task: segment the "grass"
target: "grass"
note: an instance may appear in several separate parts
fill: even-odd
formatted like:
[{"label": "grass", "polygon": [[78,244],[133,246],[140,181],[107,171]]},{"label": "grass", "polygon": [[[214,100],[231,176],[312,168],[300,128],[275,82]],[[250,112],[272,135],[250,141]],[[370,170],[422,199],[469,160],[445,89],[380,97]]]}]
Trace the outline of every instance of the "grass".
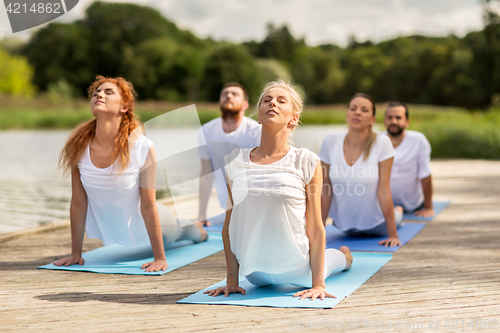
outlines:
[{"label": "grass", "polygon": [[[426,136],[432,146],[432,158],[463,158],[486,159],[500,159],[500,109],[491,109],[487,111],[469,111],[460,108],[425,105],[409,105],[410,115],[410,129],[421,132]],[[344,124],[346,106],[331,106],[327,107],[307,108],[302,119],[303,124]],[[377,105],[377,123],[383,127],[384,111],[387,105]]]},{"label": "grass", "polygon": [[500,159],[500,109],[496,109],[485,112],[454,112],[442,114],[437,114],[435,118],[430,121],[424,118],[421,119],[417,118],[411,122],[411,128],[425,134],[432,146],[432,157],[449,158],[470,158],[493,159]]},{"label": "grass", "polygon": [[[488,111],[472,112],[459,108],[422,105],[410,105],[410,128],[425,134],[432,146],[432,158],[467,158],[500,159],[500,109],[492,109]],[[4,96],[0,98],[0,129],[70,129],[82,122],[93,118],[89,110],[88,100],[76,100],[56,107],[44,96],[31,101],[8,98]],[[345,124],[346,104],[321,106],[306,106],[305,110],[301,117],[302,124],[311,125]],[[143,122],[169,111],[191,104],[171,103],[152,101],[137,102],[136,111]],[[197,110],[202,124],[207,122],[219,116],[220,112],[217,104],[203,103],[196,103]],[[377,123],[382,124],[385,104],[378,104]]]},{"label": "grass", "polygon": [[[75,100],[70,103],[66,103],[62,105],[55,105],[42,96],[40,99],[28,101],[2,97],[0,100],[0,130],[15,129],[71,129],[77,126],[78,124],[93,118],[87,101],[83,100]],[[137,103],[136,108],[136,112],[143,123],[163,113],[191,104],[187,103],[182,104],[178,103],[150,102],[146,101]],[[217,104],[200,103],[196,103],[197,110],[202,124],[221,115]]]}]

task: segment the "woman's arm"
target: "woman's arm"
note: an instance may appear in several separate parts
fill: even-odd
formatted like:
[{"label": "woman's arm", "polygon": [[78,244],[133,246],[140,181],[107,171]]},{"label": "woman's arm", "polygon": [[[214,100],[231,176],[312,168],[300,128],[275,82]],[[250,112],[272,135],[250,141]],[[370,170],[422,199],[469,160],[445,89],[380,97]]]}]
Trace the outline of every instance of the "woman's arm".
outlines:
[{"label": "woman's arm", "polygon": [[387,225],[388,235],[388,239],[381,241],[379,245],[392,246],[400,246],[401,244],[400,239],[399,241],[397,230],[394,212],[394,208],[390,188],[390,178],[391,170],[393,162],[393,158],[391,158],[386,160],[379,163],[379,182],[377,192],[377,197],[380,203],[381,208]]},{"label": "woman's arm", "polygon": [[61,266],[63,265],[68,266],[74,264],[84,265],[84,261],[82,255],[83,239],[84,235],[87,207],[87,196],[84,188],[81,182],[79,169],[77,167],[73,167],[71,172],[72,192],[72,197],[70,205],[71,238],[72,242],[72,249],[71,256],[64,258],[54,262],[54,265]]},{"label": "woman's arm", "polygon": [[325,297],[336,298],[325,291],[324,263],[325,257],[325,247],[326,237],[323,223],[321,217],[321,206],[322,172],[320,163],[318,163],[310,183],[306,185],[306,233],[309,240],[310,252],[310,263],[312,274],[312,288],[296,293],[294,297],[300,296],[300,299],[309,298],[313,300],[319,297],[323,300]]},{"label": "woman's arm", "polygon": [[331,204],[333,197],[333,190],[329,174],[330,165],[323,162],[321,162],[322,172],[322,176],[323,184],[321,194],[321,216],[323,225],[325,225],[329,212]]},{"label": "woman's arm", "polygon": [[239,287],[239,280],[238,276],[239,270],[239,264],[235,256],[231,250],[229,235],[228,231],[232,210],[233,201],[231,189],[232,187],[232,182],[226,174],[228,194],[228,199],[225,219],[222,234],[226,263],[227,275],[226,286],[206,291],[204,293],[214,297],[223,293],[227,297],[230,293],[234,293],[238,292],[244,295],[246,292],[244,288]]},{"label": "woman's arm", "polygon": [[423,217],[431,217],[435,216],[435,212],[433,207],[432,198],[433,193],[432,182],[432,178],[430,174],[429,176],[421,180],[424,198],[424,208],[416,211],[414,214],[415,215]]},{"label": "woman's arm", "polygon": [[152,272],[161,270],[165,270],[168,266],[166,259],[163,242],[160,219],[158,213],[156,202],[156,192],[155,188],[156,174],[156,166],[157,162],[154,147],[151,147],[149,151],[144,165],[140,173],[140,193],[141,203],[140,208],[150,240],[154,256],[154,261],[143,264],[141,268],[148,272]]},{"label": "woman's arm", "polygon": [[201,169],[199,181],[199,209],[198,216],[197,220],[207,226],[211,226],[211,222],[206,219],[207,207],[211,192],[214,180],[214,176],[211,161],[209,160],[201,159]]}]

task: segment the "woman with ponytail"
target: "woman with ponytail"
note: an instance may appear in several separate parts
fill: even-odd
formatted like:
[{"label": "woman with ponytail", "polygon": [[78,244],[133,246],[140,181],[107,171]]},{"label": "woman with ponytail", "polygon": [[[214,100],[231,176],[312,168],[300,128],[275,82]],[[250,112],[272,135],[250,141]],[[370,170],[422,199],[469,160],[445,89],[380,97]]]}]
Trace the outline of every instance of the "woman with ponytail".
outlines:
[{"label": "woman with ponytail", "polygon": [[376,107],[373,98],[367,94],[359,93],[352,97],[349,104],[346,119],[348,126],[348,131],[343,133],[327,135],[323,141],[319,154],[323,169],[323,185],[321,205],[323,224],[328,215],[332,217],[334,225],[342,231],[351,235],[365,235],[388,236],[388,239],[381,241],[380,245],[391,246],[401,245],[396,228],[402,224],[403,211],[401,207],[394,208],[390,188],[390,175],[394,154],[394,148],[386,136],[377,134],[372,131],[372,127],[375,122]]},{"label": "woman with ponytail", "polygon": [[108,78],[98,76],[88,89],[91,109],[94,119],[79,126],[71,134],[61,153],[59,165],[67,172],[71,172],[72,184],[72,197],[70,207],[70,212],[72,247],[71,256],[55,261],[55,265],[85,264],[81,254],[85,228],[89,238],[101,238],[105,246],[114,243],[134,247],[150,242],[154,256],[154,261],[146,263],[141,267],[147,271],[165,270],[168,266],[163,247],[179,239],[187,239],[197,242],[207,239],[207,233],[202,227],[188,222],[180,222],[174,219],[166,207],[156,202],[155,180],[156,176],[156,156],[152,142],[142,134],[142,127],[134,114],[135,91],[131,83],[122,78]]}]

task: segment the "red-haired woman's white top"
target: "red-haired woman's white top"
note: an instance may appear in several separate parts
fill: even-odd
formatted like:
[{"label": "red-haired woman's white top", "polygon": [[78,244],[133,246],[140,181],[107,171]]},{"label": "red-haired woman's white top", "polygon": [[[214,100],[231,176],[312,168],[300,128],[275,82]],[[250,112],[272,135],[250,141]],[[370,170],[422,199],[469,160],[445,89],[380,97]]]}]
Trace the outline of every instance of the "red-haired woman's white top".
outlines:
[{"label": "red-haired woman's white top", "polygon": [[139,136],[130,149],[130,164],[122,173],[118,173],[114,165],[107,168],[98,168],[91,162],[89,146],[85,151],[78,165],[81,181],[87,194],[88,204],[86,219],[86,229],[88,238],[98,238],[102,240],[104,245],[115,244],[120,244],[130,247],[135,247],[141,244],[148,243],[149,239],[143,218],[140,209],[140,191],[139,187],[140,171],[146,160],[149,151],[154,143],[145,136]]}]

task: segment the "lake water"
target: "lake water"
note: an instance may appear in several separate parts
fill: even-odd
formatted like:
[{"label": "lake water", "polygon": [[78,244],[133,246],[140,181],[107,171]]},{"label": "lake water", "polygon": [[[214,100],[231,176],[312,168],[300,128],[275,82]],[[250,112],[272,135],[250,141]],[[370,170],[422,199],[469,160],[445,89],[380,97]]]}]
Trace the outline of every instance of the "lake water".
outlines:
[{"label": "lake water", "polygon": [[[53,131],[30,130],[26,131],[0,131],[0,233],[13,231],[69,217],[69,204],[71,196],[70,178],[63,178],[63,172],[57,169],[58,156],[70,131]],[[155,142],[156,150],[160,149],[159,145],[175,145],[176,149],[181,150],[188,149],[196,146],[198,130],[193,128],[170,130],[148,130],[148,135]],[[346,126],[333,126],[303,126],[294,131],[294,142],[296,147],[305,147],[317,153],[325,135],[345,130]],[[168,180],[179,178],[187,173],[195,175],[199,174],[199,160],[193,159],[193,163],[178,158],[174,163],[168,163],[162,170],[158,169],[158,177],[161,183],[162,174],[168,173]],[[197,182],[189,182],[180,190],[185,193],[197,193]],[[159,195],[168,195],[168,191],[158,190]]]}]

